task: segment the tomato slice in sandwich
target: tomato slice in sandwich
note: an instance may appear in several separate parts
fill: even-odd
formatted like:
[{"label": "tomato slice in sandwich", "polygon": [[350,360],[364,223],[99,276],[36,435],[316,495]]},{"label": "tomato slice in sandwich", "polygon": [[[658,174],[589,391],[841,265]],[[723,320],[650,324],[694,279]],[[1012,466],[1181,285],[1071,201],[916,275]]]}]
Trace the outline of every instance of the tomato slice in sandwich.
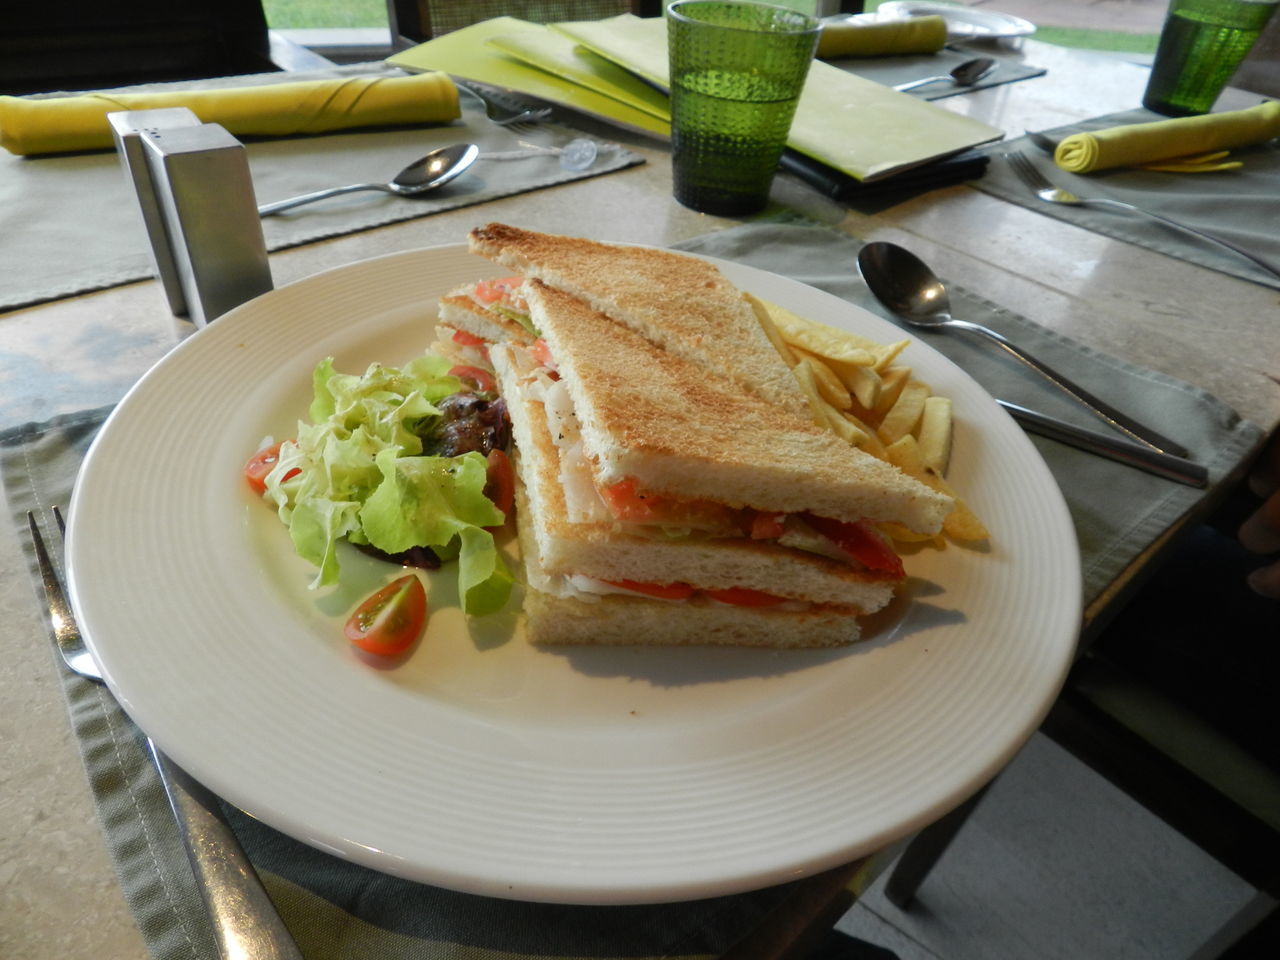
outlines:
[{"label": "tomato slice in sandwich", "polygon": [[708,596],[721,602],[738,606],[755,607],[773,606],[785,602],[786,598],[761,591],[743,587],[734,587],[725,589],[713,590],[709,589],[704,591]]},{"label": "tomato slice in sandwich", "polygon": [[523,277],[514,276],[493,280],[483,280],[477,283],[474,293],[476,299],[486,304],[496,303],[509,299],[514,292],[523,284]]},{"label": "tomato slice in sandwich", "polygon": [[600,493],[612,514],[620,521],[644,524],[656,524],[703,529],[733,528],[734,512],[726,506],[707,500],[685,500],[656,493],[640,492],[634,480],[627,479],[600,489]]},{"label": "tomato slice in sandwich", "polygon": [[695,591],[693,587],[687,584],[679,582],[667,584],[649,583],[627,580],[605,581],[605,582],[623,589],[661,599],[678,600],[689,598]]},{"label": "tomato slice in sandwich", "polygon": [[830,540],[851,557],[871,571],[888,574],[896,578],[905,577],[905,570],[901,560],[888,541],[870,524],[862,521],[850,522],[810,515],[806,515],[805,520],[812,528]]}]

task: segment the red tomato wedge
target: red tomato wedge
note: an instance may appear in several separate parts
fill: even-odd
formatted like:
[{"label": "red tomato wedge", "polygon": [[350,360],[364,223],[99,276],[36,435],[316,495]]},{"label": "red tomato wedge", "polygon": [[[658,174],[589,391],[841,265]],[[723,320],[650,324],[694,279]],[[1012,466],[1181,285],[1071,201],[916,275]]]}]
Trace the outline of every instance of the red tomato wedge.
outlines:
[{"label": "red tomato wedge", "polygon": [[726,589],[712,590],[704,590],[706,594],[714,599],[724,603],[740,606],[755,607],[772,606],[785,602],[786,598],[745,587],[735,587]]},{"label": "red tomato wedge", "polygon": [[905,577],[905,571],[902,561],[887,540],[870,523],[841,521],[807,514],[804,519],[815,530],[829,539],[870,571],[888,574],[896,578]]},{"label": "red tomato wedge", "polygon": [[491,373],[478,367],[463,365],[455,365],[447,373],[462,380],[474,383],[479,391],[492,393],[497,391],[495,378]]},{"label": "red tomato wedge", "polygon": [[464,346],[480,347],[486,345],[486,341],[480,337],[463,330],[458,329],[453,332],[452,340],[457,343]]},{"label": "red tomato wedge", "polygon": [[375,655],[391,657],[403,654],[415,643],[420,635],[427,618],[427,600],[425,591],[419,578],[411,573],[388,584],[361,603],[345,624],[344,633],[348,640],[359,649]]},{"label": "red tomato wedge", "polygon": [[706,500],[684,500],[655,493],[639,493],[634,479],[627,479],[599,490],[607,506],[617,519],[626,522],[662,524],[708,529],[728,528],[734,526],[735,512],[724,505]]},{"label": "red tomato wedge", "polygon": [[506,515],[510,515],[514,503],[515,483],[513,466],[507,454],[502,449],[493,449],[487,456],[487,473],[484,494],[494,505]]},{"label": "red tomato wedge", "polygon": [[678,600],[687,598],[695,592],[693,587],[687,584],[678,582],[667,584],[647,583],[628,580],[603,581],[627,590],[662,599]]},{"label": "red tomato wedge", "polygon": [[[243,468],[243,473],[248,483],[257,494],[264,494],[266,489],[265,481],[267,476],[277,464],[282,443],[277,443],[259,451],[250,458]],[[295,469],[285,475],[285,480],[297,475],[301,470]]]}]

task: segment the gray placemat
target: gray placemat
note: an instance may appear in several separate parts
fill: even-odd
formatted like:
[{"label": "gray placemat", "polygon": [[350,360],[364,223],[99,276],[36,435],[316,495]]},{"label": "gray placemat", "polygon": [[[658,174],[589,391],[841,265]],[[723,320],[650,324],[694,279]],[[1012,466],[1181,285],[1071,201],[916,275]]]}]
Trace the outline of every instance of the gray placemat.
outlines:
[{"label": "gray placemat", "polygon": [[[1233,150],[1231,156],[1244,162],[1243,169],[1211,173],[1174,173],[1122,168],[1079,175],[1060,170],[1047,153],[1022,137],[987,148],[992,160],[985,177],[973,184],[979,190],[1090,230],[1226,274],[1280,290],[1280,278],[1220,247],[1131,212],[1053,204],[1038,200],[1013,173],[1002,154],[1015,150],[1023,153],[1055,184],[1081,196],[1107,197],[1128,203],[1219,236],[1280,266],[1280,140]],[[1167,119],[1144,109],[1104,116],[1043,132],[1057,141],[1069,134],[1120,125]]]},{"label": "gray placemat", "polygon": [[947,82],[932,84],[909,91],[910,95],[926,100],[937,100],[1044,75],[1046,70],[1014,58],[997,56],[989,50],[976,51],[949,45],[936,53],[905,56],[836,59],[828,62],[845,71],[887,86],[892,86],[930,76],[947,74],[958,65],[977,56],[991,56],[997,60],[997,69],[975,84],[963,87]]},{"label": "gray placemat", "polygon": [[[792,889],[784,887],[686,904],[638,907],[565,907],[494,900],[401,881],[338,860],[230,810],[234,826],[286,922],[309,958],[508,960],[525,957],[703,958],[719,954]],[[64,680],[72,721],[122,886],[152,955],[163,960],[215,957],[204,916],[158,782],[141,748],[138,732],[102,687],[67,673]],[[1260,429],[1239,419],[1228,407],[1195,387],[1097,354],[959,288],[955,295],[957,315],[993,326],[1039,353],[1087,386],[1186,443],[1218,479],[1247,456],[1262,438]],[[1047,441],[1036,442],[1065,493],[1079,534],[1087,600],[1092,600],[1123,566],[1197,501],[1201,493]],[[683,244],[681,248],[771,269],[870,308],[870,297],[850,269],[859,242],[826,227],[786,219],[736,227]],[[15,525],[25,530],[25,510],[45,511],[54,503],[66,504],[82,456],[108,411],[102,408],[0,433],[0,471]],[[998,395],[1070,418],[1081,414],[1019,369],[956,337],[929,340]],[[35,585],[34,556],[26,545]]]},{"label": "gray placemat", "polygon": [[[479,144],[482,157],[466,174],[444,187],[414,199],[377,192],[354,193],[263,219],[267,249],[274,250],[620,170],[643,162],[643,158],[613,143],[598,140],[598,159],[585,171],[566,170],[555,150],[583,134],[549,122],[518,134],[489,122],[478,98],[466,91],[459,93],[464,116],[454,123],[407,128],[340,132],[336,134],[245,142],[259,204],[334,186],[389,180],[413,160],[436,148],[463,140]],[[23,158],[0,152],[0,310],[149,278],[154,273],[136,196],[113,151]],[[314,78],[336,71],[319,73],[262,75],[260,83]],[[381,74],[392,69],[377,64],[342,71]],[[494,159],[516,153],[518,158]]]}]

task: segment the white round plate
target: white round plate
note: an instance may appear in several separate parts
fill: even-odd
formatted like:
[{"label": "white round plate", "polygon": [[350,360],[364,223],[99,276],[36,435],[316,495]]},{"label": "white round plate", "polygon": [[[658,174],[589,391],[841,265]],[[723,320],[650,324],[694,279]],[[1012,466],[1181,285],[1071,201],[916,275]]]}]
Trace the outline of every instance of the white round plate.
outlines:
[{"label": "white round plate", "polygon": [[890,0],[877,7],[876,16],[882,19],[905,19],[936,15],[943,17],[947,25],[948,38],[952,40],[965,39],[990,39],[1019,37],[1031,35],[1037,30],[1032,22],[1013,15],[924,0]]},{"label": "white round plate", "polygon": [[[1053,478],[1025,435],[972,379],[928,346],[913,342],[905,357],[936,392],[953,399],[957,425],[951,478],[992,530],[990,547],[927,549],[908,555],[909,596],[858,645],[834,651],[637,648],[535,649],[524,640],[518,608],[470,623],[459,614],[451,570],[430,578],[431,619],[421,647],[396,669],[376,669],[354,655],[340,629],[354,603],[391,577],[390,567],[348,551],[339,589],[312,594],[310,567],[294,555],[285,528],[243,482],[240,468],[265,436],[288,437],[307,413],[312,366],[332,354],[340,371],[360,372],[372,361],[403,364],[430,344],[437,298],[459,283],[498,273],[493,265],[451,246],[402,253],[338,268],[268,293],[229,313],[173,350],[119,403],[86,458],[71,505],[67,555],[74,607],[114,695],[167,754],[227,801],[301,841],[389,874],[469,892],[534,901],[623,904],[693,899],[777,884],[869,854],[937,818],[995,774],[1037,726],[1057,692],[1072,654],[1081,601],[1075,532]],[[716,260],[738,286],[808,316],[888,343],[904,336],[896,327],[829,294],[765,272]]]}]

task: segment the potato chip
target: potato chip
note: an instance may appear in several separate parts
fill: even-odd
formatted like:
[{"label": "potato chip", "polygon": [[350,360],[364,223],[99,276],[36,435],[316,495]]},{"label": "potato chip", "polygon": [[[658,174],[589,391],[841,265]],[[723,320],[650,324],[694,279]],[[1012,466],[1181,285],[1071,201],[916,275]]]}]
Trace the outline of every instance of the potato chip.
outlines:
[{"label": "potato chip", "polygon": [[893,366],[879,373],[880,379],[880,388],[872,410],[876,420],[882,419],[887,412],[896,402],[907,382],[911,379],[912,368],[903,366]]},{"label": "potato chip", "polygon": [[878,346],[874,352],[877,357],[873,368],[878,372],[882,372],[889,368],[910,343],[910,339],[903,339],[892,344]]},{"label": "potato chip", "polygon": [[789,368],[794,368],[798,359],[773,321],[770,314],[769,305],[750,294],[744,294],[751,305],[762,328],[772,344]]},{"label": "potato chip", "polygon": [[882,382],[880,375],[873,366],[867,366],[830,362],[831,368],[841,380],[845,387],[863,408],[869,410],[874,408],[879,398]]},{"label": "potato chip", "polygon": [[759,305],[757,314],[762,307],[769,319],[786,341],[825,359],[867,366],[874,365],[877,356],[873,351],[881,348],[874,341],[804,318],[783,307],[752,297],[753,306]]},{"label": "potato chip", "polygon": [[989,539],[989,532],[976,514],[945,479],[931,472],[920,479],[932,488],[953,498],[955,506],[944,519],[943,530],[947,535],[956,540],[968,542],[975,542]]},{"label": "potato chip", "polygon": [[792,367],[792,371],[808,401],[813,421],[817,426],[829,426],[830,424],[826,411],[829,405],[822,399],[817,387],[812,367],[806,363],[799,363]]},{"label": "potato chip", "polygon": [[952,404],[949,398],[930,396],[924,402],[924,407],[917,435],[922,457],[926,468],[942,476],[946,474],[950,457],[952,441]]},{"label": "potato chip", "polygon": [[909,380],[902,390],[897,400],[884,416],[877,430],[879,438],[887,444],[891,444],[904,435],[914,433],[923,413],[925,401],[930,395],[931,391],[927,384],[917,380]]},{"label": "potato chip", "polygon": [[918,442],[914,436],[908,433],[885,446],[885,458],[894,465],[910,476],[921,479],[926,472],[924,462],[920,452]]},{"label": "potato chip", "polygon": [[853,402],[849,391],[841,380],[825,362],[801,348],[794,348],[801,357],[801,362],[811,366],[817,390],[823,398],[838,409],[847,409]]}]

